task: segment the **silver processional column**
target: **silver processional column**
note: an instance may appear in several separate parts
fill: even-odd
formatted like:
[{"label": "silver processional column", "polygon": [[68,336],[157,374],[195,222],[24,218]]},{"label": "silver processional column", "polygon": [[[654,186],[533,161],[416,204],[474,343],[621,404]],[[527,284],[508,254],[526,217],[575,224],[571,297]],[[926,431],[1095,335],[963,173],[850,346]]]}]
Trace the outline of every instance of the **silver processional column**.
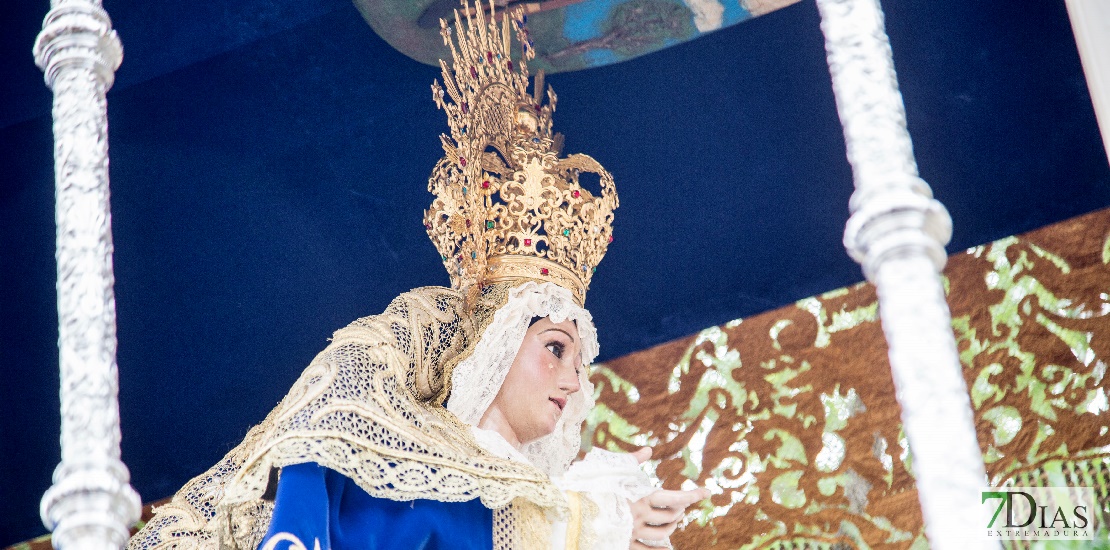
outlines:
[{"label": "silver processional column", "polygon": [[122,47],[99,0],[53,0],[34,48],[34,57],[54,95],[53,116],[56,199],[58,297],[62,459],[54,474],[54,483],[41,500],[42,521],[53,531],[53,547],[66,550],[111,550],[121,548],[127,541],[129,527],[139,519],[140,498],[129,484],[129,473],[120,459],[120,439],[116,353],[116,333],[109,198],[106,96],[122,58]]},{"label": "silver processional column", "polygon": [[930,187],[918,175],[879,0],[816,0],[822,20],[828,63],[855,184],[844,240],[845,246],[877,288],[881,321],[888,344],[890,363],[905,431],[913,458],[913,468],[930,546],[937,550],[999,547],[983,538],[985,528],[979,512],[981,489],[988,484],[977,438],[968,391],[962,375],[949,312],[939,273],[946,261],[945,245],[951,237],[951,219],[942,204],[933,199]]}]

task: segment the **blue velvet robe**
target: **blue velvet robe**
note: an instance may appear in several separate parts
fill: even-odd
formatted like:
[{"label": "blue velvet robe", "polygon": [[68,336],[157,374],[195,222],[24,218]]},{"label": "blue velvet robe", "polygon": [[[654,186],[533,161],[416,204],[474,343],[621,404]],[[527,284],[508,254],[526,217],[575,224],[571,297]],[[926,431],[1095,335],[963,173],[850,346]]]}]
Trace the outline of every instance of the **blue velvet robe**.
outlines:
[{"label": "blue velvet robe", "polygon": [[[482,505],[478,499],[453,503],[425,500],[403,502],[373,497],[348,478],[336,472],[313,463],[283,467],[277,489],[275,506],[269,530],[258,548],[263,548],[272,537],[283,532],[296,536],[308,550],[313,550],[317,540],[321,550],[492,550],[492,511]],[[278,540],[273,550],[287,550],[292,543]]]}]

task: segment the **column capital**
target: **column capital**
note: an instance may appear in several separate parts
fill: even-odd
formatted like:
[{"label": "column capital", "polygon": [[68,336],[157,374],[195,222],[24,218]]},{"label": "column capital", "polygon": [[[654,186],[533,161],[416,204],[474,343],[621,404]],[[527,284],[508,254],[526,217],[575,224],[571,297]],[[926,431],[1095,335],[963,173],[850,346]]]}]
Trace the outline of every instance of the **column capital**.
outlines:
[{"label": "column capital", "polygon": [[59,74],[66,67],[74,66],[90,68],[100,79],[107,90],[114,83],[114,74],[122,62],[122,45],[106,11],[97,3],[81,0],[56,4],[44,18],[43,27],[34,44],[33,52],[37,66],[44,71],[46,84],[53,89]]},{"label": "column capital", "polygon": [[932,262],[937,272],[942,271],[947,259],[945,246],[951,238],[952,224],[950,216],[943,204],[933,198],[926,183],[916,176],[904,175],[889,179],[884,186],[861,186],[853,193],[850,205],[852,214],[846,225],[843,242],[850,256],[861,264],[866,277],[874,283],[878,266],[888,259],[907,252],[916,253],[924,252]]}]

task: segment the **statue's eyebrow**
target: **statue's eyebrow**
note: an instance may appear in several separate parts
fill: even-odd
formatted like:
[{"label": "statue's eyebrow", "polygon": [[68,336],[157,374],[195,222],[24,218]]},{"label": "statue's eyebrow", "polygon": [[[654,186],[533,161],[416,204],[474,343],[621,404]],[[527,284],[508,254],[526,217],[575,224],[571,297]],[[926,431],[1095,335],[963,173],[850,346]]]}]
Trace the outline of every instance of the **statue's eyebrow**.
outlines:
[{"label": "statue's eyebrow", "polygon": [[572,335],[568,332],[563,329],[554,327],[543,330],[540,334],[545,333],[549,331],[558,331],[563,333],[575,343],[577,344],[577,339]]}]

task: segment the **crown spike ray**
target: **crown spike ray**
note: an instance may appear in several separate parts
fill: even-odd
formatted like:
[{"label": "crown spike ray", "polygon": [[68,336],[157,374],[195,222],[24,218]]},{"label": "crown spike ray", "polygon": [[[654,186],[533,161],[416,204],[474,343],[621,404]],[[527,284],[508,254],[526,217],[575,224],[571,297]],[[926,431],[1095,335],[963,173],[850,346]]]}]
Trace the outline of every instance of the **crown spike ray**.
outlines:
[{"label": "crown spike ray", "polygon": [[[487,26],[485,20],[485,13],[480,4],[482,3],[478,0],[473,11],[477,20],[477,24],[474,26],[481,44],[489,44],[489,38],[487,32]],[[493,13],[493,6],[491,2],[491,17]]]},{"label": "crown spike ray", "polygon": [[[518,280],[550,281],[569,289],[581,305],[598,264],[612,239],[613,211],[619,204],[611,175],[591,157],[579,154],[558,158],[561,137],[552,134],[552,117],[557,99],[552,88],[546,87],[547,105],[543,105],[544,78],[541,70],[530,93],[527,61],[534,56],[522,11],[506,12],[499,20],[492,0],[489,15],[465,2],[456,10],[454,31],[441,19],[441,31],[452,58],[440,62],[444,84],[433,83],[433,101],[446,113],[451,133],[440,135],[445,155],[436,165],[429,180],[429,189],[436,197],[425,214],[425,226],[442,259],[456,289],[473,289],[487,283]],[[600,194],[596,196],[578,184],[581,173],[596,173],[600,179]],[[515,64],[511,57],[512,26],[521,45],[521,55]]]},{"label": "crown spike ray", "polygon": [[502,25],[502,50],[507,56],[511,51],[511,45],[510,32],[509,25]]},{"label": "crown spike ray", "polygon": [[543,94],[543,89],[545,78],[545,74],[542,69],[537,72],[534,80],[532,97],[536,105],[542,104]]}]

